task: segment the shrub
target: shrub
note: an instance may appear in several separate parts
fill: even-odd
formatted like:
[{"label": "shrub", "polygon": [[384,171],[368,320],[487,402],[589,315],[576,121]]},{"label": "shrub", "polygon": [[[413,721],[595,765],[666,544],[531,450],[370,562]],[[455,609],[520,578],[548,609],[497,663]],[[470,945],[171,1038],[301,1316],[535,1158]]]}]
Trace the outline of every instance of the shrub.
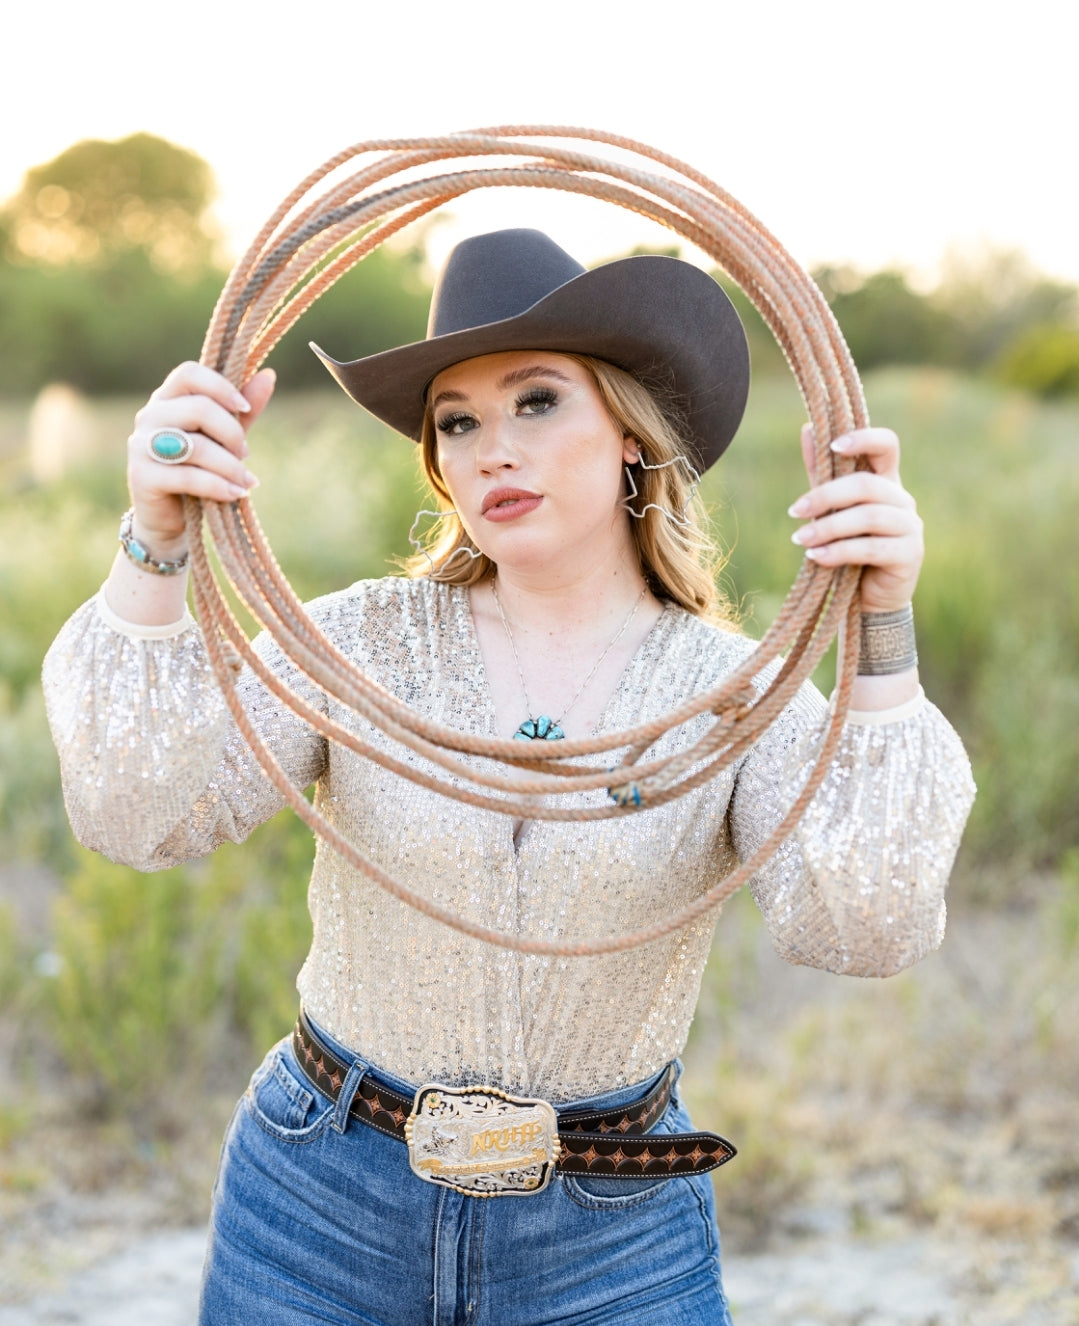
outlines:
[{"label": "shrub", "polygon": [[77,863],[55,908],[55,951],[60,963],[52,988],[52,1026],[56,1042],[75,1075],[91,1084],[102,1110],[143,1109],[176,1083],[178,1066],[189,1072],[197,1038],[206,1034],[207,1019],[220,993],[214,980],[216,932],[198,924],[196,898],[184,869],[148,876],[80,850]]},{"label": "shrub", "polygon": [[1005,384],[1048,397],[1079,394],[1079,329],[1073,326],[1048,324],[1025,328],[1004,350],[995,365],[996,376]]},{"label": "shrub", "polygon": [[226,1091],[238,1089],[256,1056],[291,1028],[297,1008],[295,977],[311,939],[305,900],[314,842],[305,826],[288,811],[266,824],[241,847],[226,843],[210,860],[147,875],[81,850],[54,909],[55,976],[49,990],[48,1007],[54,1040],[73,1074],[89,1087],[101,1113],[166,1117],[182,1106],[186,1091],[213,1083]]}]

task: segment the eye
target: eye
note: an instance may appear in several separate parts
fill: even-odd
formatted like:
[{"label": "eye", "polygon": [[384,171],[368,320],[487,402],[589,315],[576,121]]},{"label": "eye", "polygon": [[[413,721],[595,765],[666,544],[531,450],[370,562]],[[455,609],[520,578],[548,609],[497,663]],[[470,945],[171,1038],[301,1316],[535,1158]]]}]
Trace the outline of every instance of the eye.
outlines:
[{"label": "eye", "polygon": [[549,412],[557,403],[557,394],[555,390],[549,387],[533,387],[522,393],[515,402],[516,408],[519,412],[528,415],[540,415]]},{"label": "eye", "polygon": [[439,418],[436,422],[436,427],[438,431],[447,435],[459,435],[470,430],[476,426],[476,420],[472,415],[461,411],[456,411]]}]

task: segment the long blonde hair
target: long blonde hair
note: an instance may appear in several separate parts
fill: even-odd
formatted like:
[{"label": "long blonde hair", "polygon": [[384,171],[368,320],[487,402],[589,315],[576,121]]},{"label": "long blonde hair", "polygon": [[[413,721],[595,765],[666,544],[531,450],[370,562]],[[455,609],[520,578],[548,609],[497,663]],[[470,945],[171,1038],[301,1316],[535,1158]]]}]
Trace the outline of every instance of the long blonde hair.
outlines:
[{"label": "long blonde hair", "polygon": [[[697,494],[696,472],[686,464],[688,450],[679,426],[677,410],[668,402],[661,406],[662,392],[607,362],[584,355],[565,354],[588,371],[610,416],[622,433],[634,437],[646,464],[631,467],[637,493],[631,505],[640,515],[629,520],[641,571],[655,596],[672,601],[697,616],[733,620],[734,614],[720,595],[715,581],[725,561],[705,531],[704,509]],[[411,577],[427,575],[446,583],[464,586],[478,584],[494,574],[496,564],[481,552],[475,557],[464,556],[464,550],[478,552],[455,513],[437,462],[437,435],[430,409],[425,412],[420,442],[421,460],[428,480],[447,515],[434,529],[425,550],[408,558],[403,567]],[[664,513],[670,512],[685,523],[677,523]]]}]

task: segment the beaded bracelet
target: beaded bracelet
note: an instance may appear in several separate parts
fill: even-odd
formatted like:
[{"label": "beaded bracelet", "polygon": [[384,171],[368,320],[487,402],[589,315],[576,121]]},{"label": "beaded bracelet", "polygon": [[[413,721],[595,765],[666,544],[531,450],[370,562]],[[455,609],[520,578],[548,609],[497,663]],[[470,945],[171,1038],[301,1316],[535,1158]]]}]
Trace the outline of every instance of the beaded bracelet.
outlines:
[{"label": "beaded bracelet", "polygon": [[861,619],[860,642],[857,675],[893,675],[917,666],[917,658],[912,605],[908,604],[905,608],[890,612],[874,613],[862,613]]},{"label": "beaded bracelet", "polygon": [[160,575],[171,576],[184,571],[187,567],[190,553],[186,552],[177,561],[165,561],[154,558],[146,547],[133,536],[133,508],[129,508],[122,517],[119,530],[119,542],[128,558],[141,569]]}]

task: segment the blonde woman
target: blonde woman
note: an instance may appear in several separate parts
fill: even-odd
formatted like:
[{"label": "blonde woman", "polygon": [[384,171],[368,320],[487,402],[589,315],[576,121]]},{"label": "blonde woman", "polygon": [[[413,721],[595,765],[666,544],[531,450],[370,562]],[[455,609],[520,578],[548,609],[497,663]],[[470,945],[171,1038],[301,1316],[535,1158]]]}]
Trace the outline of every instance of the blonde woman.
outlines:
[{"label": "blonde woman", "polygon": [[[632,952],[577,959],[523,956],[464,937],[393,901],[320,843],[309,891],[314,943],[298,979],[302,1018],[257,1071],[229,1129],[217,1183],[201,1313],[204,1324],[329,1322],[385,1325],[728,1322],[710,1172],[734,1153],[724,1137],[695,1131],[678,1097],[678,1061],[693,1014],[715,918]],[[438,535],[405,576],[358,584],[311,604],[311,617],[370,677],[432,718],[474,733],[548,742],[631,727],[718,683],[754,646],[721,620],[692,492],[735,435],[749,388],[745,334],[713,279],[677,259],[638,256],[587,272],[546,235],[519,229],[469,239],[453,252],[435,290],[428,339],[360,361],[326,363],[354,399],[414,441],[445,510]],[[245,837],[281,804],[231,724],[185,604],[182,493],[228,502],[252,488],[245,431],[269,401],[273,377],[261,372],[240,392],[206,367],[180,366],[140,411],[129,443],[132,508],[105,588],[67,624],[46,662],[46,684],[72,822],[83,843],[149,871]],[[973,791],[960,740],[920,691],[909,608],[922,556],[921,522],[899,479],[896,435],[875,427],[835,440],[835,449],[868,459],[869,468],[791,496],[805,554],[825,566],[863,565],[864,652],[840,755],[797,834],[755,879],[754,893],[782,956],[847,974],[887,976],[932,951],[944,934],[943,892]],[[371,859],[442,904],[492,926],[545,937],[623,933],[689,902],[765,840],[804,779],[824,701],[808,686],[737,766],[676,802],[631,817],[575,824],[517,820],[441,797],[323,741],[247,676],[240,683],[248,711],[288,771]],[[262,655],[315,703],[387,749],[391,740],[330,701],[265,639]],[[656,754],[675,750],[702,729],[699,719],[657,741]]]}]

